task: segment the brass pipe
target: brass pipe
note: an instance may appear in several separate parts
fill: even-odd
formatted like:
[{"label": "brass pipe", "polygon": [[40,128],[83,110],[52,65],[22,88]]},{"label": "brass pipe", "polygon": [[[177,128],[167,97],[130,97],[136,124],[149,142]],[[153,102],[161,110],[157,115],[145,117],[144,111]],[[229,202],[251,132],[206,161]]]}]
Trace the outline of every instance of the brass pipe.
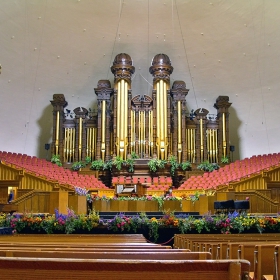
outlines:
[{"label": "brass pipe", "polygon": [[92,154],[92,160],[96,159],[95,158],[96,148],[96,129],[94,128],[92,128],[92,151],[93,149]]},{"label": "brass pipe", "polygon": [[164,114],[164,95],[163,84],[163,80],[160,80],[160,91],[158,96],[160,99],[160,149],[161,159],[164,159],[164,155],[165,149],[164,150],[165,142],[165,131]]},{"label": "brass pipe", "polygon": [[64,161],[67,161],[67,128],[65,128],[64,133],[64,154],[63,155]]},{"label": "brass pipe", "polygon": [[157,143],[155,143],[157,146],[157,157],[161,156],[160,155],[159,153],[160,145],[160,96],[159,98],[160,94],[159,88],[160,90],[159,82],[157,82],[156,87],[157,90],[156,95],[156,115],[157,113],[156,120],[157,124],[156,129],[157,133],[156,138]]},{"label": "brass pipe", "polygon": [[104,100],[102,100],[102,108],[101,117],[102,115],[101,120],[101,147],[102,157],[104,157],[105,149],[105,140],[106,124],[106,101]]},{"label": "brass pipe", "polygon": [[200,157],[201,155],[201,160],[203,160],[203,144],[204,140],[203,133],[203,121],[204,120],[200,119],[200,150],[201,154]]},{"label": "brass pipe", "polygon": [[121,81],[121,121],[120,125],[121,129],[121,141],[124,141],[124,120],[125,114],[124,101],[125,87],[125,83],[123,79]]},{"label": "brass pipe", "polygon": [[196,152],[195,146],[196,140],[196,138],[195,129],[192,129],[193,137],[192,139],[193,143],[193,147],[192,158],[192,162],[195,162]]},{"label": "brass pipe", "polygon": [[77,160],[81,161],[82,159],[82,121],[83,121],[81,117],[79,119],[79,142],[78,144],[79,148],[79,152],[78,150],[79,154],[79,159]]},{"label": "brass pipe", "polygon": [[225,158],[226,154],[226,145],[227,147],[226,138],[226,124],[225,113],[223,113],[223,155]]},{"label": "brass pipe", "polygon": [[121,84],[122,83],[118,82],[117,87],[118,92],[117,97],[117,131],[116,144],[118,148],[116,149],[117,151],[117,156],[119,156],[119,152],[120,142],[119,144],[120,138],[120,127],[121,119],[120,121],[121,111],[121,105],[120,107],[121,101]]},{"label": "brass pipe", "polygon": [[76,143],[75,144],[76,136],[76,130],[74,127],[73,132],[73,154],[72,155],[74,160],[75,149],[76,151],[76,145],[75,147]]},{"label": "brass pipe", "polygon": [[214,139],[215,143],[215,157],[217,163],[218,161],[218,145],[217,134],[217,130],[214,130],[215,140]]},{"label": "brass pipe", "polygon": [[151,119],[152,119],[151,117],[152,111],[149,111],[149,156],[151,156],[152,137],[152,133],[150,132],[152,132]]},{"label": "brass pipe", "polygon": [[57,112],[56,127],[56,135],[55,148],[55,152],[57,156],[58,153],[59,139],[59,135],[60,125],[59,127],[60,115],[58,110]]},{"label": "brass pipe", "polygon": [[165,159],[167,159],[168,153],[167,155],[168,151],[167,147],[168,143],[167,128],[167,86],[166,82],[163,82],[163,105],[164,103],[163,112],[164,128],[164,138],[165,154]]},{"label": "brass pipe", "polygon": [[127,148],[128,142],[127,144],[128,134],[128,85],[126,81],[124,84],[124,114],[125,112],[124,119],[124,152],[124,159],[128,158],[127,157]]}]

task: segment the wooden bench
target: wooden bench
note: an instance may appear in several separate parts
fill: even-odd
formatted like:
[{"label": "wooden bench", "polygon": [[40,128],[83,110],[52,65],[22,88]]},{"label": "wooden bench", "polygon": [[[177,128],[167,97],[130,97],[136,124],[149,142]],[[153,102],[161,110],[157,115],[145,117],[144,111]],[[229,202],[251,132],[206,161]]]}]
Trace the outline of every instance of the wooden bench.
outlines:
[{"label": "wooden bench", "polygon": [[83,234],[85,235],[77,234],[19,234],[17,235],[7,235],[1,236],[1,242],[11,242],[15,241],[20,242],[30,242],[28,241],[37,242],[45,242],[43,243],[52,242],[61,242],[61,239],[63,239],[63,243],[69,243],[67,242],[74,243],[99,243],[103,242],[110,243],[110,242],[117,243],[128,243],[126,242],[135,243],[143,243],[147,244],[148,242],[142,234]]},{"label": "wooden bench", "polygon": [[30,280],[34,280],[40,278],[58,280],[97,279],[118,279],[127,280],[129,279],[142,280],[146,278],[153,279],[170,280],[171,278],[175,279],[190,280],[204,280],[208,278],[218,280],[232,280],[247,279],[250,266],[249,262],[245,260],[221,260],[217,261],[211,260],[178,260],[174,261],[170,260],[114,260],[72,259],[26,258],[0,257],[0,275],[6,280],[15,280],[19,279]]},{"label": "wooden bench", "polygon": [[143,259],[152,260],[209,260],[212,258],[210,253],[206,252],[186,252],[174,250],[141,252],[139,251],[90,251],[87,252],[83,251],[70,251],[52,250],[48,251],[44,250],[27,250],[10,249],[6,250],[0,250],[0,257],[17,257],[40,258],[60,258],[83,259],[114,259],[145,260]]}]

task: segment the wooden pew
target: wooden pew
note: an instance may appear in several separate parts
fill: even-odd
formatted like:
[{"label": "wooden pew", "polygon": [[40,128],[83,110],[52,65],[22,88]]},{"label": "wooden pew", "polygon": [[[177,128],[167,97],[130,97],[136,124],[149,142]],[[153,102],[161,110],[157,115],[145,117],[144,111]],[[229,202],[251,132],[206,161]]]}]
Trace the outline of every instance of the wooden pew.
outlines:
[{"label": "wooden pew", "polygon": [[261,280],[263,279],[263,275],[272,275],[275,268],[274,264],[275,244],[267,244],[265,245],[256,245],[255,247],[254,268],[254,280]]},{"label": "wooden pew", "polygon": [[172,279],[193,280],[211,279],[220,280],[232,280],[247,279],[250,263],[245,260],[222,260],[218,261],[210,260],[179,260],[175,261],[167,260],[108,260],[66,259],[32,258],[26,258],[0,257],[0,275],[6,280],[15,280],[19,279],[32,280],[40,278],[57,280],[97,279],[97,280],[110,279],[118,279],[127,280],[129,279],[142,280],[146,278],[151,279],[155,279],[168,280]]},{"label": "wooden pew", "polygon": [[145,252],[135,251],[134,252],[128,251],[101,251],[97,252],[71,251],[61,251],[55,250],[48,251],[21,250],[10,249],[6,250],[0,250],[0,257],[18,257],[41,258],[65,258],[78,259],[113,259],[146,260],[211,260],[211,254],[207,252],[185,252],[173,250],[159,251],[154,252],[154,251]]}]

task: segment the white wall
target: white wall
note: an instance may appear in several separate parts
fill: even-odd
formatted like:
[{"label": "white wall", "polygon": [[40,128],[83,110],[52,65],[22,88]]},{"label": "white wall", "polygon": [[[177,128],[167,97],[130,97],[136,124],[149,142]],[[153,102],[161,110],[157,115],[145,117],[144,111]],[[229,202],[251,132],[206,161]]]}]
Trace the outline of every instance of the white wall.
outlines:
[{"label": "white wall", "polygon": [[215,113],[213,106],[218,95],[228,95],[232,103],[230,121],[230,141],[236,148],[234,158],[242,158],[257,154],[280,152],[278,141],[280,134],[279,124],[280,58],[280,0],[227,0],[223,1],[187,0],[27,0],[0,0],[0,62],[2,66],[2,73],[0,77],[0,90],[1,98],[0,113],[1,127],[0,150],[24,153],[45,157],[44,144],[51,142],[52,110],[51,102],[54,93],[63,93],[69,103],[68,108],[73,109],[78,106],[93,107],[96,100],[94,90],[99,79],[109,79],[113,84],[113,76],[110,70],[114,57],[121,52],[128,53],[132,58],[136,69],[132,84],[133,94],[151,94],[152,77],[148,70],[153,56],[159,53],[165,53],[170,57],[174,71],[170,80],[184,80],[190,90],[187,98],[188,110],[203,107]]}]

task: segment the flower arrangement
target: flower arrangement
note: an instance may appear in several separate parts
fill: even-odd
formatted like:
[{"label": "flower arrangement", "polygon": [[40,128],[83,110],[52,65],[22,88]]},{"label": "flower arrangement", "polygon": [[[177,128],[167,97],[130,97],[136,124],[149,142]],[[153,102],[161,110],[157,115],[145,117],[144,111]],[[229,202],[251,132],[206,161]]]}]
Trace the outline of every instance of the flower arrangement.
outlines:
[{"label": "flower arrangement", "polygon": [[56,210],[54,215],[36,215],[30,214],[16,215],[4,214],[0,215],[0,227],[8,227],[12,228],[14,233],[45,233],[49,234],[56,233],[64,233],[68,234],[80,232],[90,232],[96,228],[100,228],[115,232],[132,232],[136,233],[141,230],[146,229],[147,234],[155,243],[159,237],[159,230],[162,229],[172,228],[181,233],[204,233],[208,232],[225,234],[240,233],[249,231],[258,233],[269,232],[280,232],[280,216],[271,217],[269,216],[252,216],[246,213],[240,214],[236,212],[228,214],[212,215],[208,213],[199,218],[183,214],[176,215],[172,212],[165,212],[161,218],[148,218],[145,213],[138,214],[133,216],[129,216],[123,213],[116,214],[113,219],[105,220],[101,220],[98,213],[93,211],[86,215],[77,215],[69,208],[67,214],[61,214]]}]

